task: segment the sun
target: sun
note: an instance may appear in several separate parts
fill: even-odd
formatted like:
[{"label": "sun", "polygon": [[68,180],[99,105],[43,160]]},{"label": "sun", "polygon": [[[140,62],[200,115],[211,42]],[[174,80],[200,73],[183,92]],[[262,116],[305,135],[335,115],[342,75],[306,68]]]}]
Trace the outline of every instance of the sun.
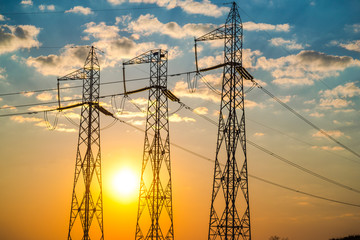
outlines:
[{"label": "sun", "polygon": [[118,197],[124,200],[128,200],[135,197],[137,192],[138,186],[138,180],[137,176],[132,169],[125,167],[120,170],[114,175],[112,183],[113,187],[113,190]]}]

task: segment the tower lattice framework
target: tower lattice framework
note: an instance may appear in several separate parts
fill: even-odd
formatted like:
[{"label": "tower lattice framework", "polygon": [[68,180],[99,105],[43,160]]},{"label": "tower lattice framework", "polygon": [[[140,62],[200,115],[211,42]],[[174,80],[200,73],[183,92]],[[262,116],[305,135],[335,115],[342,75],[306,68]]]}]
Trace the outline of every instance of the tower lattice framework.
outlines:
[{"label": "tower lattice framework", "polygon": [[251,239],[248,182],[246,143],[244,97],[243,83],[245,70],[242,66],[242,45],[243,31],[242,24],[238,10],[237,4],[233,2],[230,12],[224,25],[198,38],[194,42],[211,40],[224,39],[224,62],[220,111],[217,141],[215,164],[211,205],[209,228],[208,239],[214,240],[219,239],[233,240],[238,239]]},{"label": "tower lattice framework", "polygon": [[147,111],[145,136],[143,157],[141,175],[138,209],[135,239],[140,240],[144,239],[149,240],[174,240],[172,197],[171,166],[170,157],[169,123],[168,116],[168,99],[167,82],[168,52],[160,49],[149,51],[138,56],[133,59],[123,63],[125,65],[150,63],[150,84]]},{"label": "tower lattice framework", "polygon": [[58,79],[58,81],[77,80],[83,80],[82,102],[80,123],[76,158],[74,182],[72,196],[70,217],[68,233],[68,239],[78,239],[84,240],[97,239],[104,240],[103,217],[102,178],[101,173],[100,131],[99,102],[100,78],[100,65],[94,48],[92,45],[85,62],[84,67],[65,76]]}]

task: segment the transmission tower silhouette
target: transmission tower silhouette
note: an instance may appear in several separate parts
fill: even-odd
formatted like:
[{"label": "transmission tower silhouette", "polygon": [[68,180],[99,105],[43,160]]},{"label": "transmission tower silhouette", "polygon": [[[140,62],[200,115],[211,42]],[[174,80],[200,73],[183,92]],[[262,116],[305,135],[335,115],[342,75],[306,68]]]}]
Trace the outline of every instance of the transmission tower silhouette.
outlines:
[{"label": "transmission tower silhouette", "polygon": [[[100,65],[94,48],[92,45],[85,62],[84,67],[65,76],[58,79],[58,86],[60,81],[77,80],[83,80],[82,103],[73,106],[81,106],[81,114],[77,149],[74,182],[72,196],[71,209],[68,233],[68,239],[80,239],[84,240],[97,239],[104,240],[103,219],[103,208],[102,187],[101,164],[100,141],[99,93],[100,87]],[[96,219],[96,223],[92,225],[94,218]],[[60,103],[60,93],[58,97]]]},{"label": "transmission tower silhouette", "polygon": [[[247,155],[246,150],[245,117],[244,100],[243,79],[252,78],[242,66],[242,45],[243,31],[242,24],[238,10],[237,4],[233,2],[228,16],[224,25],[200,37],[195,39],[195,47],[197,42],[202,41],[224,39],[224,63],[208,69],[213,69],[220,66],[223,67],[222,88],[216,152],[212,195],[208,239],[224,239],[228,240],[239,239],[251,239],[249,198],[248,187]],[[241,190],[242,194],[238,197],[239,190]],[[224,164],[224,169],[220,166]]]},{"label": "transmission tower silhouette", "polygon": [[172,200],[171,165],[170,158],[169,123],[168,116],[168,98],[172,100],[177,98],[167,90],[167,80],[168,52],[160,49],[155,50],[151,50],[123,63],[123,65],[150,63],[150,87],[145,89],[149,89],[145,136],[141,176],[138,209],[135,239],[138,240],[142,239],[159,240],[165,239],[170,240],[174,239]]}]

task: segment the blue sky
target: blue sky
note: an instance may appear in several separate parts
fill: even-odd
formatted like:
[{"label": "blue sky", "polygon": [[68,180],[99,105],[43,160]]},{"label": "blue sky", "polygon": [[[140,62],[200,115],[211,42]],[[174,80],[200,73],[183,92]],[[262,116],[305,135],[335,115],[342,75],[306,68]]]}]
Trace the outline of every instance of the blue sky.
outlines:
[{"label": "blue sky", "polygon": [[[94,0],[60,1],[17,0],[0,2],[0,94],[57,87],[55,79],[83,66],[88,50],[85,46],[94,45],[103,52],[98,52],[101,66],[101,83],[122,80],[122,62],[151,49],[160,48],[169,50],[169,74],[194,71],[194,39],[224,24],[230,6],[221,1],[169,0]],[[340,142],[359,153],[360,59],[360,2],[355,0],[341,1],[319,1],[252,0],[237,2],[244,27],[244,65],[259,83],[306,118]],[[39,204],[23,183],[27,180],[31,186],[38,186],[38,193],[49,199],[56,199],[56,191],[49,191],[49,184],[64,195],[53,202],[59,210],[57,216],[61,226],[51,225],[52,231],[65,235],[73,169],[77,129],[61,115],[57,129],[48,132],[42,114],[0,118],[0,155],[4,160],[0,160],[0,184],[6,191],[0,209],[5,211],[0,223],[12,215],[18,216],[22,213],[15,208],[22,198],[29,198],[32,203]],[[326,138],[287,111],[257,88],[246,94],[247,137],[252,141],[307,168],[354,188],[360,189],[359,177],[360,159]],[[265,239],[275,234],[292,239],[323,239],[357,233],[360,220],[359,208],[328,203],[272,187],[250,179],[250,198],[252,202],[252,217],[255,239]],[[206,239],[213,165],[174,148],[172,152],[176,204],[188,210],[178,214],[178,239]],[[249,146],[249,173],[307,192],[338,200],[358,204],[360,200],[358,194],[344,190],[304,174]],[[215,154],[216,128],[196,115],[184,109],[171,116],[171,135],[174,142],[210,158]],[[109,132],[104,131],[102,139],[104,159],[108,158],[109,165],[105,165],[104,174],[119,161],[123,164],[133,164],[136,171],[140,170],[143,135],[118,124]],[[220,97],[199,80],[197,90],[190,94],[186,81],[186,75],[168,78],[169,89],[184,102],[195,109],[197,113],[217,121]],[[52,107],[48,102],[56,100],[56,91],[0,96],[0,114],[15,113]],[[200,68],[222,63],[223,41],[198,44]],[[128,100],[120,118],[144,128],[144,117]],[[27,227],[31,216],[19,221],[24,228],[24,235],[39,239],[49,239],[49,235],[40,232],[35,226]],[[0,232],[4,239],[23,239],[21,233],[10,230],[17,225],[14,217]],[[128,78],[147,77],[149,66],[129,66],[126,73]],[[217,89],[221,90],[221,70],[205,74],[205,80]],[[101,95],[123,92],[121,84],[102,86]],[[103,100],[104,107],[114,110],[123,101],[119,98]],[[109,227],[112,237],[122,234],[133,236],[135,222],[120,233]],[[132,96],[134,102],[145,108],[147,93]],[[35,219],[41,223],[54,206],[47,204],[45,208]],[[64,100],[79,97],[79,90],[64,91]],[[128,83],[129,90],[144,87],[149,83],[139,81]],[[67,112],[67,117],[79,122],[79,110]],[[40,103],[35,107],[21,108],[9,107],[28,103]],[[24,204],[28,216],[34,215],[32,204]],[[194,203],[183,195],[195,195],[202,204]],[[185,217],[203,219],[189,225]],[[49,180],[48,170],[61,169]],[[170,103],[170,113],[180,107],[175,103]],[[137,164],[118,159],[136,159]],[[102,118],[104,126],[112,122],[108,119]],[[6,204],[14,211],[7,212],[3,209]],[[121,205],[117,213],[121,214],[126,206]],[[134,153],[127,153],[123,148],[133,149]],[[48,183],[43,185],[41,179],[47,179]],[[52,121],[56,114],[48,114]],[[67,175],[66,184],[60,184]],[[49,161],[48,155],[55,156]],[[80,83],[70,83],[70,87]],[[188,177],[181,182],[183,175]]]}]

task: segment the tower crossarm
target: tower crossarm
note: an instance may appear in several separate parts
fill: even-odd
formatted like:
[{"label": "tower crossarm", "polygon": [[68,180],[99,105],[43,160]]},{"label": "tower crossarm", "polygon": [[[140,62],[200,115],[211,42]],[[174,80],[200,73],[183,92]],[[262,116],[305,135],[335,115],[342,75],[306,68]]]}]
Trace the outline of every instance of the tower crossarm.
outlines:
[{"label": "tower crossarm", "polygon": [[153,49],[155,50],[150,50],[128,61],[124,62],[123,61],[123,65],[129,65],[138,64],[149,63],[155,60],[153,56],[160,54],[160,59],[166,60],[166,51],[165,51],[161,49]]},{"label": "tower crossarm", "polygon": [[217,40],[221,39],[225,39],[226,36],[225,25],[222,26],[200,37],[196,38],[195,37],[195,42],[202,41]]}]

